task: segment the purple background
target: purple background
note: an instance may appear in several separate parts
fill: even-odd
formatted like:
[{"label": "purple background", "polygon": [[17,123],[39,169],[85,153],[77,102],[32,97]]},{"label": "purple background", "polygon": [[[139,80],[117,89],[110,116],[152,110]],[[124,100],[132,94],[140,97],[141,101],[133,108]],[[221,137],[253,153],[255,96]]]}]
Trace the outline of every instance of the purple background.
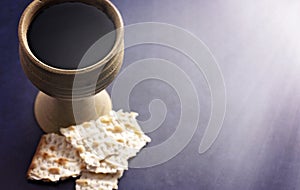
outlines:
[{"label": "purple background", "polygon": [[[300,118],[300,36],[300,2],[295,0],[255,0],[251,1],[225,0],[196,0],[190,1],[168,0],[152,0],[114,1],[115,5],[119,8],[126,24],[149,21],[165,22],[187,29],[205,42],[215,56],[222,70],[226,84],[228,101],[225,121],[219,137],[209,151],[202,155],[197,154],[198,147],[206,125],[209,119],[210,107],[209,89],[202,74],[197,72],[192,63],[179,53],[169,48],[152,45],[147,45],[129,48],[126,52],[123,68],[134,61],[144,58],[157,57],[172,61],[190,75],[199,94],[201,110],[200,121],[197,131],[190,143],[178,156],[161,165],[144,169],[130,169],[121,180],[119,189],[142,190],[140,189],[205,190],[231,190],[235,189],[246,190],[293,190],[300,189],[300,132],[299,128]],[[1,0],[0,5],[0,87],[1,91],[0,114],[0,169],[1,189],[10,190],[21,189],[74,189],[74,180],[56,184],[48,184],[28,182],[25,178],[25,174],[42,132],[38,127],[33,116],[33,103],[37,90],[24,75],[19,62],[18,53],[17,25],[20,15],[30,0]],[[168,109],[167,118],[159,129],[150,134],[153,140],[149,146],[161,143],[174,132],[180,113],[180,101],[174,90],[169,85],[156,80],[146,80],[137,85],[132,93],[130,104],[132,109],[141,113],[141,120],[149,118],[148,105],[153,98],[162,98]]]}]

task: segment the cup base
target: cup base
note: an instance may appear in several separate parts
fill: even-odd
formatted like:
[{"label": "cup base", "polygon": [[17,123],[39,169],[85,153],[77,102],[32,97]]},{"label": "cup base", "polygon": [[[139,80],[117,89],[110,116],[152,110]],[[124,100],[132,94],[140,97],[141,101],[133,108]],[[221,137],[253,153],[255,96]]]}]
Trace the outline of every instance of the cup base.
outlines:
[{"label": "cup base", "polygon": [[35,101],[34,110],[36,120],[43,131],[47,133],[59,133],[59,129],[64,127],[68,127],[72,125],[79,124],[88,121],[96,119],[102,115],[108,114],[112,109],[112,105],[110,97],[106,90],[104,90],[94,96],[78,100],[67,100],[57,99],[50,96],[40,91],[37,96]]}]

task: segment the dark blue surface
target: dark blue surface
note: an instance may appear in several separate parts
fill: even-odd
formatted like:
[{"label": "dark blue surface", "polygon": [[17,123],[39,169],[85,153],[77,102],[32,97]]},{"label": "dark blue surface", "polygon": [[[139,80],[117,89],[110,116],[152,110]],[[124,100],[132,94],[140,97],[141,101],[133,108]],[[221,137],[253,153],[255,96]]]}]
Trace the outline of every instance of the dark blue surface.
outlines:
[{"label": "dark blue surface", "polygon": [[[166,22],[185,28],[203,40],[212,51],[220,65],[226,83],[228,103],[226,116],[220,136],[208,152],[202,155],[197,152],[200,140],[209,118],[210,108],[209,90],[202,74],[195,71],[188,60],[167,48],[147,45],[126,49],[123,69],[129,64],[139,59],[153,57],[165,58],[175,63],[189,74],[195,85],[200,96],[201,114],[198,129],[189,145],[176,157],[165,163],[154,167],[142,169],[130,169],[121,180],[119,189],[138,190],[145,189],[154,190],[159,189],[186,190],[295,190],[300,189],[300,132],[299,128],[300,118],[300,37],[300,3],[292,0],[284,1],[258,0],[254,1],[214,0],[195,0],[190,3],[177,0],[154,0],[114,1],[122,14],[126,24],[148,21]],[[18,56],[17,23],[22,12],[30,0],[0,0],[0,87],[1,91],[0,114],[0,168],[1,190],[74,189],[73,179],[56,185],[28,182],[24,176],[34,152],[42,131],[38,128],[33,115],[33,103],[37,90],[23,74]],[[148,80],[141,83],[134,89],[130,102],[132,109],[141,113],[141,119],[149,118],[148,107],[149,101],[154,98],[162,99],[168,108],[168,113],[166,119],[158,130],[150,134],[153,140],[150,146],[158,144],[166,139],[175,129],[180,111],[178,97],[170,86],[155,80]]]}]

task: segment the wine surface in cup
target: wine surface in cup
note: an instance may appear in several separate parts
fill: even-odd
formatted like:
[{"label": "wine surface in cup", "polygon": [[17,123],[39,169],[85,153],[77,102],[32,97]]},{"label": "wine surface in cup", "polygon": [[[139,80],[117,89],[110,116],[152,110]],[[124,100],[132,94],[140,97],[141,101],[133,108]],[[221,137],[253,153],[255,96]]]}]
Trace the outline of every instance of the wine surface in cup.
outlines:
[{"label": "wine surface in cup", "polygon": [[[63,3],[51,6],[39,12],[30,25],[27,36],[29,46],[34,56],[44,63],[55,68],[66,69],[74,69],[87,67],[96,63],[105,57],[109,53],[113,46],[115,41],[115,35],[106,35],[115,29],[114,24],[105,13],[95,7],[83,3],[75,2],[69,2],[67,3]],[[97,52],[84,59],[89,61],[82,62],[81,60],[88,50],[95,42],[102,37],[105,39],[101,45],[98,44],[97,48]]]}]

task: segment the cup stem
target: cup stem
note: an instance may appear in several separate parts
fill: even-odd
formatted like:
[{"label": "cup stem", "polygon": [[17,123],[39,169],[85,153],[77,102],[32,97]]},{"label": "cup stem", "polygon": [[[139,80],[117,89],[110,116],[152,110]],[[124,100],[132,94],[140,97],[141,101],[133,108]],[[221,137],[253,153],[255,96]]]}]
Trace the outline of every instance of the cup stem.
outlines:
[{"label": "cup stem", "polygon": [[108,114],[112,108],[112,104],[109,95],[106,90],[104,90],[94,96],[89,97],[76,100],[67,100],[54,98],[40,91],[37,96],[35,102],[34,110],[36,119],[39,125],[44,132],[49,133],[53,132],[58,133],[60,128],[82,123],[83,122],[95,119],[102,115]]}]

